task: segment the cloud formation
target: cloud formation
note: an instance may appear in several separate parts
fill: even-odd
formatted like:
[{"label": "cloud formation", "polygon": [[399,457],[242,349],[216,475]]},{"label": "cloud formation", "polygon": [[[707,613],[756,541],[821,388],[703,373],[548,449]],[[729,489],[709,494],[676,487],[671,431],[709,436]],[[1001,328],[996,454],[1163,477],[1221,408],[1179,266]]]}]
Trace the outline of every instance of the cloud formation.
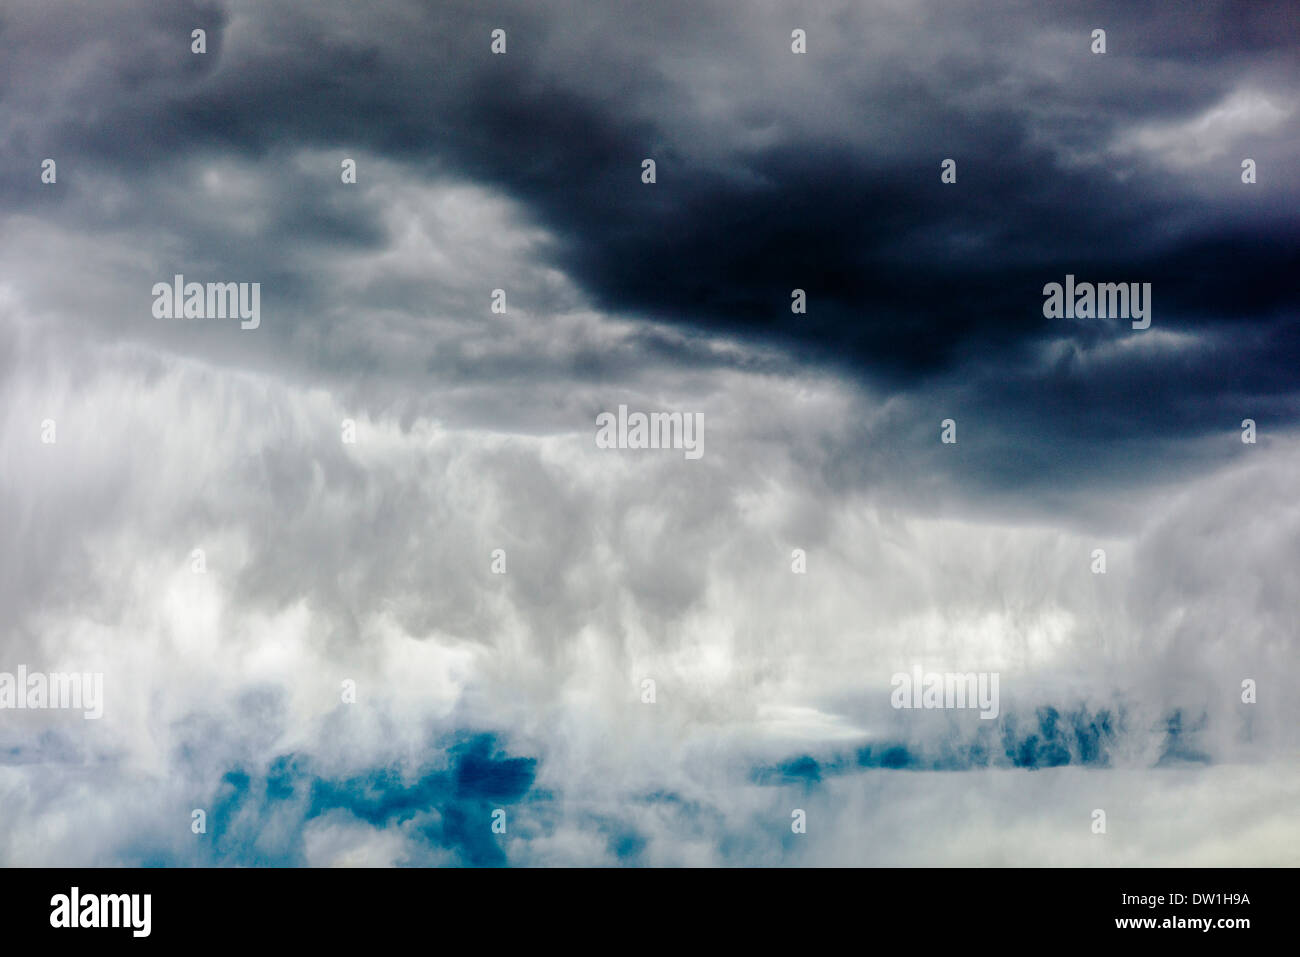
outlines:
[{"label": "cloud formation", "polygon": [[[0,16],[0,332],[1,666],[104,673],[105,717],[0,711],[0,861],[15,864],[1295,864],[1296,705],[1297,421],[1297,25],[1244,3],[1144,12],[1105,2],[1069,15],[1034,4],[659,4],[376,3],[362,16],[343,2],[46,4],[18,0]],[[262,325],[154,319],[149,289],[179,272],[198,281],[261,282]],[[620,406],[704,414],[705,456],[596,447],[596,416]],[[1042,286],[1065,277],[1153,284],[1153,324],[1044,318]],[[891,708],[890,676],[913,669],[1000,674],[1001,716]],[[1095,807],[1111,816],[1104,848],[1088,828]],[[1088,52],[1092,27],[1107,28],[1108,53]],[[792,28],[808,31],[808,54],[790,53]],[[508,31],[507,55],[488,49],[494,27]],[[1258,183],[1241,182],[1241,158],[1258,161]],[[193,28],[207,29],[207,53],[190,53]],[[807,291],[807,314],[791,312],[792,289]]]}]

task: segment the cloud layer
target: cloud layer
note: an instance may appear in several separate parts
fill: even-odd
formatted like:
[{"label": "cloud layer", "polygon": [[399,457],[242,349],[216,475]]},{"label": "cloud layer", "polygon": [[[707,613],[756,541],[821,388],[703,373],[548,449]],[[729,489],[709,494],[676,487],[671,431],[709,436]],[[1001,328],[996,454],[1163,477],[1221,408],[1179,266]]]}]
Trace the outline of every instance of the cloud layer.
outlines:
[{"label": "cloud layer", "polygon": [[[1142,14],[1108,3],[1067,15],[1032,4],[604,4],[379,3],[361,16],[347,3],[9,5],[0,22],[0,490],[0,670],[104,672],[105,718],[55,711],[0,711],[0,861],[12,864],[1123,864],[1295,864],[1300,706],[1296,704],[1297,430],[1297,24],[1242,3]],[[261,282],[262,325],[154,319],[149,289],[179,273],[197,281]],[[1041,287],[1065,277],[1153,283],[1154,323],[1044,319]],[[618,407],[704,413],[705,455],[596,448],[595,418]],[[1001,715],[891,708],[891,676],[912,670],[999,673]],[[793,28],[808,31],[808,54],[790,53]],[[1088,52],[1096,26],[1107,28],[1107,54]],[[488,49],[494,27],[508,31],[506,56]],[[207,54],[189,52],[193,28],[207,29]],[[1241,158],[1257,160],[1258,183],[1241,182]],[[791,313],[793,288],[807,290],[808,313]],[[57,160],[57,183],[40,182],[43,158]]]}]

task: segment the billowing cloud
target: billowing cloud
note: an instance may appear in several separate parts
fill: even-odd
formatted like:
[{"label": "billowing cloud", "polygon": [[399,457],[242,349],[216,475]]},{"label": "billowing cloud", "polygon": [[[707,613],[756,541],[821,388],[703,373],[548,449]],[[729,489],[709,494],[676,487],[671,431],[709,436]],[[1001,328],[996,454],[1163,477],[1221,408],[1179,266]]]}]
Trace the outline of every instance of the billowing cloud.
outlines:
[{"label": "billowing cloud", "polygon": [[[500,5],[384,2],[360,16],[346,3],[9,6],[0,20],[0,155],[0,526],[0,671],[103,673],[105,713],[0,709],[0,861],[21,864],[1295,864],[1295,681],[1297,389],[1295,25],[1225,2],[1200,19],[1106,3],[1070,16],[1035,4],[748,4]],[[1042,287],[1070,274],[1082,281],[1152,283],[1153,323],[1044,317]],[[154,317],[152,286],[180,274],[194,282],[260,283],[261,323]],[[703,415],[703,451],[598,447],[596,417],[619,408]],[[998,675],[999,713],[892,706],[893,680],[912,672]],[[1113,822],[1102,846],[1090,828],[1097,808]],[[1093,27],[1107,28],[1108,53],[1088,52]],[[488,49],[494,27],[508,31],[506,56]],[[790,53],[793,28],[807,30],[808,54]],[[944,158],[957,159],[957,183],[939,181]],[[189,52],[196,27],[207,29],[207,53]]]}]

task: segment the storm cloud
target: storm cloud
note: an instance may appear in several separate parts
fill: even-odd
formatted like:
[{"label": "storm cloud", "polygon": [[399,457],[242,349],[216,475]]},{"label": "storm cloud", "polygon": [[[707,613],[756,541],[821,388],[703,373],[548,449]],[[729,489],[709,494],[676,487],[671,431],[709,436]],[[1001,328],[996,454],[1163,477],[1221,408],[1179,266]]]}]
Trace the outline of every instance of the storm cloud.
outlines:
[{"label": "storm cloud", "polygon": [[[1222,2],[1139,10],[1130,4],[689,2],[384,2],[13,3],[0,12],[0,283],[0,668],[104,673],[104,719],[0,710],[0,861],[17,864],[1295,864],[1296,640],[1300,364],[1300,21],[1284,6]],[[1001,675],[1001,715],[891,708],[890,676],[913,669]],[[596,417],[621,405],[703,415],[705,454],[596,447]],[[180,274],[193,281],[260,283],[261,323],[154,318],[151,288]],[[1150,283],[1153,322],[1045,316],[1045,284]],[[1089,826],[1098,807],[1116,823],[1102,851]]]}]

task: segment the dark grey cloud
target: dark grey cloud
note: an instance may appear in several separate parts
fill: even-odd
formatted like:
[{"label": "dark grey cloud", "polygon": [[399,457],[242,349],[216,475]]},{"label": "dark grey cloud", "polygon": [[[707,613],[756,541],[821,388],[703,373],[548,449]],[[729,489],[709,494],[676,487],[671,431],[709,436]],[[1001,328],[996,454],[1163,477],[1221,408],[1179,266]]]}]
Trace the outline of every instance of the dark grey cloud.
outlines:
[{"label": "dark grey cloud", "polygon": [[[1290,213],[1296,199],[1300,25],[1242,2],[1138,12],[1116,2],[1053,10],[1022,2],[976,7],[758,4],[741,15],[724,4],[600,5],[428,4],[390,2],[361,17],[345,5],[173,5],[162,17],[147,3],[109,13],[88,8],[75,25],[21,4],[6,18],[7,161],[19,167],[57,153],[70,191],[90,172],[124,196],[79,221],[100,233],[127,226],[171,239],[140,276],[197,268],[261,277],[281,321],[267,328],[279,363],[291,365],[323,334],[323,361],[351,374],[394,368],[372,342],[393,334],[371,318],[368,345],[343,345],[357,309],[389,310],[400,324],[424,326],[431,301],[445,316],[479,313],[486,290],[504,283],[536,312],[585,304],[612,314],[771,344],[796,361],[825,364],[904,397],[928,436],[940,418],[966,412],[969,436],[999,458],[1020,448],[1025,481],[1067,482],[1081,469],[1116,470],[1106,450],[1223,433],[1249,415],[1276,429],[1294,426],[1300,226]],[[344,289],[336,276],[354,254],[391,248],[396,238],[369,194],[334,188],[340,156],[357,156],[365,183],[381,156],[392,179],[471,182],[509,199],[548,239],[536,253],[574,284],[563,294],[518,275],[462,273],[462,287],[440,287],[417,275]],[[1151,282],[1155,329],[1192,337],[1184,350],[1141,349],[1098,370],[1095,353],[1138,334],[1115,324],[1044,319],[1041,287],[1071,272],[1081,280]],[[424,359],[428,371],[473,379],[573,376],[604,382],[632,367],[591,349],[548,371],[538,355],[460,358],[454,345]],[[260,185],[250,192],[199,189],[203,168],[233,159]],[[38,188],[10,184],[5,197],[19,210],[58,214]],[[232,201],[257,210],[257,231],[231,227]],[[966,464],[996,489],[1015,477],[971,458]],[[1240,151],[1260,162],[1259,184],[1239,183]],[[209,54],[192,56],[187,33],[195,25],[209,30]],[[497,25],[509,31],[508,55],[492,56],[487,35]],[[916,424],[874,437],[890,446],[915,441]],[[809,54],[789,53],[791,27],[809,30]],[[1108,54],[1088,52],[1092,27],[1108,30]],[[808,290],[808,315],[789,312],[792,288]],[[939,162],[958,160],[958,184],[939,183]],[[641,158],[657,159],[658,183],[640,183]],[[1217,108],[1228,111],[1199,134],[1197,124]],[[293,158],[313,149],[316,169]],[[1041,362],[1046,341],[1066,341]]]}]

